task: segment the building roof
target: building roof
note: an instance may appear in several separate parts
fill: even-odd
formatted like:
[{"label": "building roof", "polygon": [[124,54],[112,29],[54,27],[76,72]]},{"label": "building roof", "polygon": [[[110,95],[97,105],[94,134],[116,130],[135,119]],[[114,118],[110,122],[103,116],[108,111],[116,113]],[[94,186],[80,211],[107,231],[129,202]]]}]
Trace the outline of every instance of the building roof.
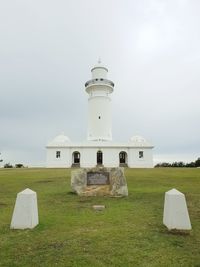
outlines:
[{"label": "building roof", "polygon": [[54,141],[57,137],[51,142],[47,144],[47,148],[51,148],[55,147],[60,148],[81,148],[86,147],[84,148],[94,147],[99,149],[104,148],[109,148],[113,147],[125,149],[132,148],[153,148],[153,146],[144,139],[146,141],[141,142],[141,141],[132,141],[120,143],[111,141],[92,141],[74,142],[70,142],[69,140],[62,143],[56,141],[56,142]]},{"label": "building roof", "polygon": [[108,72],[107,66],[106,68],[102,63],[100,57],[96,65],[94,65],[94,67],[90,70],[92,71],[97,68],[102,68],[106,70]]},{"label": "building roof", "polygon": [[133,136],[130,138],[130,142],[135,146],[150,146],[152,145],[148,142],[146,140],[144,137],[140,136],[136,135],[138,136]]},{"label": "building roof", "polygon": [[68,136],[64,135],[64,133],[60,133],[62,134],[56,136],[53,140],[49,142],[47,146],[51,146],[55,147],[60,146],[68,146],[70,142],[70,140]]}]

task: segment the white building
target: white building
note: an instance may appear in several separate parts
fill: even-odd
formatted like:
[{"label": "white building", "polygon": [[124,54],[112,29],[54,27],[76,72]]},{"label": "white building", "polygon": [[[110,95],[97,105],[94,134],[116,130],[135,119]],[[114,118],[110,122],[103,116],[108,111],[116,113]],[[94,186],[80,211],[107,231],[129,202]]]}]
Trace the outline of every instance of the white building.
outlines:
[{"label": "white building", "polygon": [[113,82],[107,79],[108,69],[99,61],[97,65],[92,68],[92,79],[85,83],[85,89],[88,94],[88,124],[87,141],[77,143],[71,142],[69,138],[63,134],[56,136],[47,146],[47,167],[60,167],[69,168],[74,166],[81,167],[94,167],[98,165],[101,165],[105,167],[110,167],[127,166],[131,168],[149,168],[153,167],[152,145],[146,141],[143,137],[137,136],[133,136],[127,143],[116,143],[112,141],[112,127],[111,104],[111,93],[113,92],[114,84]]}]

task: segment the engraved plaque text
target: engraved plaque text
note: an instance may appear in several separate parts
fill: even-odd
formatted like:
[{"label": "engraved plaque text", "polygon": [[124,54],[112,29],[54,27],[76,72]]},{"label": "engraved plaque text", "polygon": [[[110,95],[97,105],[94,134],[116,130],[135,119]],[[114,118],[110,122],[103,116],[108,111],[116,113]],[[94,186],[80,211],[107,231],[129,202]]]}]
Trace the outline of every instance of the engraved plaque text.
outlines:
[{"label": "engraved plaque text", "polygon": [[87,172],[87,185],[106,185],[110,184],[109,177],[109,172]]}]

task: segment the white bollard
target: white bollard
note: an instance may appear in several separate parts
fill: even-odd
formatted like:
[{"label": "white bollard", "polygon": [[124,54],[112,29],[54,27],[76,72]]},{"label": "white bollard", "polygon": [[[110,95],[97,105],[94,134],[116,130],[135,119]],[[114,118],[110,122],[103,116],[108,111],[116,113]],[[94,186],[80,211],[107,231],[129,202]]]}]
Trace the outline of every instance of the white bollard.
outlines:
[{"label": "white bollard", "polygon": [[163,223],[168,229],[169,230],[177,229],[178,230],[191,230],[191,225],[189,216],[186,202],[184,194],[175,189],[173,189],[165,193],[164,211],[163,218]]},{"label": "white bollard", "polygon": [[13,229],[25,229],[29,228],[31,229],[35,227],[38,223],[38,213],[37,198],[37,193],[27,188],[23,191],[18,193],[15,205],[13,214],[10,228]]}]

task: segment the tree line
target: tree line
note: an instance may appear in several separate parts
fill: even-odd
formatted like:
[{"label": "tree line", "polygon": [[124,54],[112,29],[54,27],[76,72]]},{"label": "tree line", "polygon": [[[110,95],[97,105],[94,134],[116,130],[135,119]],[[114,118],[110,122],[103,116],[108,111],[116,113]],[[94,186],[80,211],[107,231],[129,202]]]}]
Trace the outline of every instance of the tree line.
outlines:
[{"label": "tree line", "polygon": [[7,164],[4,164],[4,168],[24,168],[24,165],[20,163],[16,164],[13,166],[13,165],[9,163],[5,163]]},{"label": "tree line", "polygon": [[[9,163],[5,163],[3,167],[6,168],[14,168],[12,167],[19,168],[23,168],[24,166],[24,165],[20,163],[16,164],[13,166],[13,165]],[[1,152],[0,154],[0,163],[4,161],[3,160],[1,157]]]},{"label": "tree line", "polygon": [[159,163],[155,165],[156,169],[158,167],[184,167],[195,168],[200,167],[200,156],[196,161],[188,163],[185,163],[181,161],[177,162],[170,163],[166,162]]}]

